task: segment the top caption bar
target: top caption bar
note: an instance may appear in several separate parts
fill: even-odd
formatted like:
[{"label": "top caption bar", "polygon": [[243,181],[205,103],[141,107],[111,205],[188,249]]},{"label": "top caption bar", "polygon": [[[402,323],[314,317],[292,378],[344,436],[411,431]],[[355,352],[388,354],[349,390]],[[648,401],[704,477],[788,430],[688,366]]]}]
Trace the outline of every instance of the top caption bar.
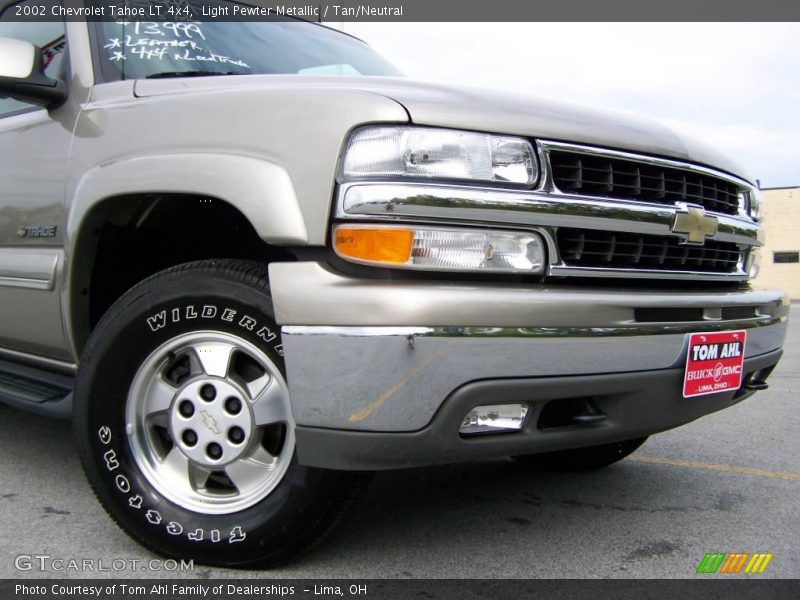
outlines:
[{"label": "top caption bar", "polygon": [[495,0],[380,0],[370,1],[331,0],[284,1],[278,0],[250,0],[239,2],[219,0],[1,0],[0,20],[5,21],[206,21],[262,21],[295,18],[311,21],[417,22],[592,21],[600,22],[671,21],[800,21],[800,2],[796,0]]}]

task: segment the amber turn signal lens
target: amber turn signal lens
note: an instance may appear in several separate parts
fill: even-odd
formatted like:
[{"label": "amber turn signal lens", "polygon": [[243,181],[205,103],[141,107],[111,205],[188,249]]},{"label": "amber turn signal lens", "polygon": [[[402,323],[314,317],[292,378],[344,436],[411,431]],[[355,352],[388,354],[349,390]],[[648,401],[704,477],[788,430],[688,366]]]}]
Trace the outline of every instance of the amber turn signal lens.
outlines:
[{"label": "amber turn signal lens", "polygon": [[404,264],[408,262],[411,255],[414,233],[411,229],[388,228],[362,228],[340,227],[335,230],[334,241],[336,250],[340,255],[351,259],[394,264]]}]

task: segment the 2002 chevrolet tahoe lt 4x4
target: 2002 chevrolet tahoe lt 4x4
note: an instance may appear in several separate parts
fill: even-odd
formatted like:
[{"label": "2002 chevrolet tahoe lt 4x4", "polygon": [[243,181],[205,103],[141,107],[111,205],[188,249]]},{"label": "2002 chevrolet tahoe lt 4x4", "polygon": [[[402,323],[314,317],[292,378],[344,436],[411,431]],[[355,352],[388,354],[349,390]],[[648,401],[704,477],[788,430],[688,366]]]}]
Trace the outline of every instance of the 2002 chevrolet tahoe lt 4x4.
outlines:
[{"label": "2002 chevrolet tahoe lt 4x4", "polygon": [[91,485],[111,517],[134,538],[161,554],[223,565],[261,564],[291,558],[328,530],[369,471],[505,456],[553,468],[595,468],[624,458],[651,435],[730,406],[760,389],[781,355],[788,305],[782,292],[752,290],[747,283],[760,238],[758,187],[733,162],[658,125],[562,104],[406,81],[364,43],[341,33],[305,22],[16,22],[8,13],[23,1],[6,8],[0,28],[0,272],[0,396],[5,403],[53,415],[72,415],[80,452]]}]

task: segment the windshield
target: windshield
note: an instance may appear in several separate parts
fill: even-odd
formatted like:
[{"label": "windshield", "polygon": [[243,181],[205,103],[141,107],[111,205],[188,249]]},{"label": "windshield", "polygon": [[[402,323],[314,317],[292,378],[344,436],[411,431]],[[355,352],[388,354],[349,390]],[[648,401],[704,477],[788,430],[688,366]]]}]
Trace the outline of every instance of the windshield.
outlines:
[{"label": "windshield", "polygon": [[151,77],[257,74],[280,74],[396,76],[401,75],[392,65],[360,40],[322,26],[298,20],[288,19],[277,21],[247,22],[218,22],[174,21],[142,22],[126,21],[97,23],[99,39],[97,44],[103,71],[107,79],[135,79]]}]

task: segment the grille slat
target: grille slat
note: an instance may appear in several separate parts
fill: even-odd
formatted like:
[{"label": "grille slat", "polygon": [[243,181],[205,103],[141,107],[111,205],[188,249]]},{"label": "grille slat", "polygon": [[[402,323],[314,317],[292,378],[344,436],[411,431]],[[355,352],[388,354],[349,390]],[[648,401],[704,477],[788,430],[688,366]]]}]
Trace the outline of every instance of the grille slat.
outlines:
[{"label": "grille slat", "polygon": [[566,266],[608,268],[634,268],[677,271],[695,271],[721,273],[736,273],[743,251],[736,244],[709,240],[702,246],[681,245],[678,238],[622,232],[567,228],[559,228],[556,237],[561,258]]},{"label": "grille slat", "polygon": [[733,215],[739,212],[739,187],[724,178],[683,170],[678,167],[664,167],[626,158],[607,157],[566,150],[550,150],[550,160],[555,184],[559,190],[566,192],[576,191],[583,195],[608,197],[617,199],[646,201],[667,204],[683,201],[701,205],[708,210]]}]

